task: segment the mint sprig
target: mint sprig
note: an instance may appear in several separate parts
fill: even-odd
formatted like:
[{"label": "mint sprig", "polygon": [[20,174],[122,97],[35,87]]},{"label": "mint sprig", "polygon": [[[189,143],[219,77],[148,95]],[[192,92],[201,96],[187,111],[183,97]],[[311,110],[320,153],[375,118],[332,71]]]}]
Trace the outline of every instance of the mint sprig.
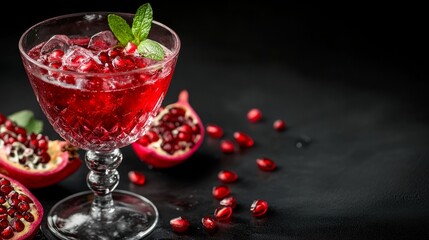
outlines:
[{"label": "mint sprig", "polygon": [[144,57],[156,60],[161,60],[165,57],[165,53],[162,47],[157,41],[151,40],[147,38],[149,34],[151,28],[153,17],[153,11],[149,3],[145,3],[139,7],[133,19],[133,22],[131,28],[128,24],[125,19],[118,15],[114,14],[108,14],[108,23],[110,28],[112,32],[118,40],[121,45],[125,46],[129,42],[133,42],[138,46],[137,51]]},{"label": "mint sprig", "polygon": [[43,128],[43,121],[39,120],[34,117],[34,113],[30,110],[23,110],[16,112],[8,116],[8,120],[9,119],[13,121],[18,125],[25,128],[28,133],[35,133],[37,134],[42,132]]}]

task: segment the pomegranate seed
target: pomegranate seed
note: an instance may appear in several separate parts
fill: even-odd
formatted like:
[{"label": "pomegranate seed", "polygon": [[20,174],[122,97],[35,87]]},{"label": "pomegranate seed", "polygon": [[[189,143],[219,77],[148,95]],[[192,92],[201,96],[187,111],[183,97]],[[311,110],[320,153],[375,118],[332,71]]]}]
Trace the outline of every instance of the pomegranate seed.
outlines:
[{"label": "pomegranate seed", "polygon": [[257,158],[256,161],[258,168],[263,171],[274,171],[276,169],[276,165],[274,161],[268,158]]},{"label": "pomegranate seed", "polygon": [[253,216],[258,217],[265,215],[268,209],[268,203],[264,200],[255,200],[252,204],[250,208],[250,210]]},{"label": "pomegranate seed", "polygon": [[238,175],[234,172],[229,170],[223,170],[219,172],[217,176],[219,180],[225,183],[230,183],[234,182],[238,179]]},{"label": "pomegranate seed", "polygon": [[143,185],[145,183],[145,179],[146,179],[143,173],[136,171],[130,171],[128,174],[129,180],[133,183],[137,185]]},{"label": "pomegranate seed", "polygon": [[284,131],[286,128],[286,124],[284,120],[276,120],[275,122],[274,120],[273,127],[276,131]]},{"label": "pomegranate seed", "polygon": [[235,147],[233,142],[230,140],[222,140],[220,144],[221,151],[224,153],[229,154],[233,153],[235,151]]},{"label": "pomegranate seed", "polygon": [[7,120],[6,116],[5,116],[2,114],[0,114],[0,124],[5,124],[3,123]]},{"label": "pomegranate seed", "polygon": [[30,208],[29,204],[26,202],[23,201],[19,202],[19,203],[17,207],[19,212],[22,212],[20,213],[28,211]]},{"label": "pomegranate seed", "polygon": [[5,196],[0,196],[0,204],[2,204],[6,202],[6,200]]},{"label": "pomegranate seed", "polygon": [[7,210],[8,215],[10,216],[14,216],[16,212],[17,212],[15,208],[11,206],[11,208],[10,206]]},{"label": "pomegranate seed", "polygon": [[0,206],[0,214],[6,213],[7,212],[7,208],[5,206],[1,205]]},{"label": "pomegranate seed", "polygon": [[252,108],[254,109],[249,110],[247,114],[247,118],[250,122],[255,123],[260,121],[262,117],[262,114],[260,110],[256,108]]},{"label": "pomegranate seed", "polygon": [[230,194],[230,190],[228,186],[222,185],[218,186],[213,187],[212,192],[213,197],[219,200],[224,198],[228,196]]},{"label": "pomegranate seed", "polygon": [[151,130],[152,131],[148,131],[146,134],[147,137],[149,138],[150,142],[155,142],[159,140],[159,137],[157,133]]},{"label": "pomegranate seed", "polygon": [[34,220],[34,216],[29,212],[25,213],[24,212],[23,218],[28,222],[33,222]]},{"label": "pomegranate seed", "polygon": [[252,147],[254,144],[254,140],[248,135],[244,133],[240,132],[234,132],[234,138],[238,144],[242,147]]},{"label": "pomegranate seed", "polygon": [[24,230],[25,226],[22,221],[16,218],[13,218],[10,222],[10,224],[12,227],[16,232],[20,232]]},{"label": "pomegranate seed", "polygon": [[33,202],[27,195],[23,194],[19,194],[18,199],[22,201],[24,201],[28,203],[33,203]]},{"label": "pomegranate seed", "polygon": [[1,221],[0,219],[0,229],[3,229],[7,227],[8,225],[9,227],[9,224],[7,220],[7,215],[5,220],[3,217]]},{"label": "pomegranate seed", "polygon": [[217,220],[222,221],[228,220],[231,217],[232,213],[232,208],[230,207],[220,206],[222,207],[219,207],[215,210],[214,215]]},{"label": "pomegranate seed", "polygon": [[138,143],[142,145],[143,146],[147,146],[151,143],[150,138],[146,135],[143,136],[143,137],[138,140]]},{"label": "pomegranate seed", "polygon": [[207,231],[211,232],[215,230],[216,230],[217,226],[217,224],[214,218],[213,218],[209,216],[204,216],[206,217],[203,217],[201,221],[202,221],[203,228]]},{"label": "pomegranate seed", "polygon": [[224,133],[222,128],[220,126],[213,124],[207,124],[206,129],[207,134],[210,136],[214,138],[220,138],[222,137]]},{"label": "pomegranate seed", "polygon": [[233,210],[236,206],[236,198],[234,196],[231,196],[227,197],[221,200],[220,203],[221,206],[231,207]]},{"label": "pomegranate seed", "polygon": [[181,216],[170,220],[170,225],[173,231],[178,233],[182,233],[188,230],[190,224],[189,220]]},{"label": "pomegranate seed", "polygon": [[5,239],[9,239],[13,237],[14,236],[14,232],[11,226],[7,226],[6,229],[5,227],[1,233],[1,236]]},{"label": "pomegranate seed", "polygon": [[13,189],[14,188],[10,185],[4,185],[0,187],[0,191],[4,194],[6,194],[10,193]]},{"label": "pomegranate seed", "polygon": [[[7,213],[4,213],[0,214],[0,220],[5,220],[6,219],[8,218],[8,214]],[[0,228],[1,230],[1,226],[0,224]],[[1,224],[1,221],[0,222]]]},{"label": "pomegranate seed", "polygon": [[4,178],[0,178],[0,186],[6,185],[10,185],[10,181]]},{"label": "pomegranate seed", "polygon": [[131,42],[130,43],[129,41],[123,50],[125,53],[130,55],[134,54],[137,49],[137,45]]},{"label": "pomegranate seed", "polygon": [[15,124],[10,120],[8,118],[4,124],[5,128],[10,131],[13,132],[14,132],[15,128]]}]

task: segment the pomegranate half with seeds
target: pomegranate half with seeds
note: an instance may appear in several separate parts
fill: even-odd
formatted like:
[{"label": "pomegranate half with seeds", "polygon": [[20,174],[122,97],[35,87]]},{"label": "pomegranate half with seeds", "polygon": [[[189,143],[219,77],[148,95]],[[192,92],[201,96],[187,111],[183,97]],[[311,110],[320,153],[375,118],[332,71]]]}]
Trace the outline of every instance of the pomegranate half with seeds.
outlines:
[{"label": "pomegranate half with seeds", "polygon": [[177,102],[168,105],[159,112],[145,135],[136,142],[132,144],[132,147],[140,159],[155,168],[168,168],[179,164],[183,162],[195,153],[201,145],[204,139],[205,129],[201,120],[188,101],[189,96],[188,91],[184,90],[180,92]]},{"label": "pomegranate half with seeds", "polygon": [[0,174],[0,239],[28,240],[33,239],[38,230],[42,220],[44,212],[43,207],[33,194],[24,186],[19,182],[7,176]]},{"label": "pomegranate half with seeds", "polygon": [[64,179],[73,173],[81,166],[82,162],[79,157],[77,148],[64,141],[55,140],[51,141],[46,135],[32,133],[28,134],[24,128],[15,124],[14,122],[0,113],[0,173],[10,176],[20,182],[28,188],[39,188],[48,186],[56,183]]}]

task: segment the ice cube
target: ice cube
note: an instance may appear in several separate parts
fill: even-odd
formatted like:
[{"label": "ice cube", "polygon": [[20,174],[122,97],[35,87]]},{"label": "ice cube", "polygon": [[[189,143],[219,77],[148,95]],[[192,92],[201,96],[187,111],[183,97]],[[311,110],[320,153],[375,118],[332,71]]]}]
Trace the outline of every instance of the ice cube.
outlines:
[{"label": "ice cube", "polygon": [[65,52],[66,52],[69,47],[70,47],[71,43],[70,39],[65,35],[54,35],[42,46],[41,50],[41,54],[47,54],[55,50],[59,49]]},{"label": "ice cube", "polygon": [[63,61],[62,66],[70,70],[75,70],[81,66],[81,65],[86,63],[92,60],[96,61],[97,64],[101,64],[100,60],[96,57],[92,51],[82,47],[74,45],[75,46],[70,46],[63,59]]},{"label": "ice cube", "polygon": [[97,33],[92,36],[88,45],[88,48],[99,51],[101,50],[105,50],[113,48],[118,42],[116,38],[111,31],[104,31]]}]

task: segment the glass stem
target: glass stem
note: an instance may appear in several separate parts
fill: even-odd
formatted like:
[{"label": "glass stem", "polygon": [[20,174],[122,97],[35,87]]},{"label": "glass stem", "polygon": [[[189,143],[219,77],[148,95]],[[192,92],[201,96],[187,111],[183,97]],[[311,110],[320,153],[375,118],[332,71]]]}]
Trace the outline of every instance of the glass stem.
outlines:
[{"label": "glass stem", "polygon": [[95,194],[90,211],[91,217],[99,221],[109,221],[115,210],[112,197],[112,192],[117,186],[119,182],[119,174],[116,169],[122,161],[122,154],[118,148],[110,152],[87,151],[86,156],[86,163],[90,171],[87,177],[87,185]]}]

